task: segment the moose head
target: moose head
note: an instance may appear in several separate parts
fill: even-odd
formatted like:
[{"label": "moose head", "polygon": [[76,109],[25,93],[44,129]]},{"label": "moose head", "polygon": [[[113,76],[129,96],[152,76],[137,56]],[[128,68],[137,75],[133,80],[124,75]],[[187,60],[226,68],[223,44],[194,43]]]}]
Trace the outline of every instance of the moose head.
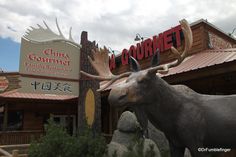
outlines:
[{"label": "moose head", "polygon": [[113,75],[109,68],[109,62],[108,51],[105,46],[104,49],[100,49],[93,50],[93,59],[88,57],[90,62],[99,75],[100,76],[89,74],[83,71],[80,72],[88,77],[100,80],[107,81],[107,83],[101,88],[97,91],[101,91],[109,86],[119,79],[127,77],[125,83],[118,85],[110,91],[109,98],[108,97],[109,103],[113,106],[122,106],[127,105],[148,103],[148,97],[156,95],[152,90],[154,84],[160,84],[164,83],[163,81],[156,73],[164,74],[168,73],[170,67],[171,68],[177,66],[183,61],[192,45],[192,33],[189,25],[186,20],[181,20],[180,22],[184,35],[185,39],[185,43],[183,52],[181,53],[175,48],[171,46],[171,50],[176,56],[176,60],[170,63],[162,65],[155,66],[144,70],[141,70],[139,63],[132,57],[130,57],[130,60],[132,72],[126,72],[119,75]]}]

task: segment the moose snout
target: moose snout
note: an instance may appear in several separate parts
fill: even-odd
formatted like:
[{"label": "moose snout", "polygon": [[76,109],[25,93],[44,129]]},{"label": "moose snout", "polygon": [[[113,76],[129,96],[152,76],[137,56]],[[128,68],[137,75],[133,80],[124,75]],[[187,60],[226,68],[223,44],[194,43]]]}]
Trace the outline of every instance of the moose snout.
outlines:
[{"label": "moose snout", "polygon": [[127,88],[123,88],[121,89],[113,89],[111,90],[109,95],[108,100],[111,106],[119,106],[123,105],[124,102],[125,104],[124,98],[126,97],[128,93],[128,89]]}]

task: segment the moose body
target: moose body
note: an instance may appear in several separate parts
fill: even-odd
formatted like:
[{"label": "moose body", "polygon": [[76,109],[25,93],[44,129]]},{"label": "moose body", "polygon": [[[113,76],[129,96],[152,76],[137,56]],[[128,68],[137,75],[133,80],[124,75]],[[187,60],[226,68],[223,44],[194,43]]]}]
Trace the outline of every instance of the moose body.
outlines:
[{"label": "moose body", "polygon": [[200,148],[236,148],[236,95],[225,96],[209,95],[198,94],[186,86],[182,85],[175,85],[171,86],[159,77],[145,71],[141,71],[128,78],[126,83],[122,84],[111,90],[109,97],[110,104],[117,107],[120,106],[130,106],[134,108],[141,123],[144,128],[147,127],[147,119],[157,128],[164,132],[170,144],[170,148],[172,157],[183,157],[185,148],[189,148],[190,151],[193,157],[197,157],[204,156],[204,153],[197,150]]},{"label": "moose body", "polygon": [[175,48],[171,47],[172,52],[178,56],[176,61],[162,65],[157,65],[155,56],[153,62],[153,67],[143,70],[141,70],[140,66],[134,58],[130,57],[130,61],[132,72],[128,72],[118,75],[113,75],[109,68],[109,63],[108,50],[105,48],[93,52],[93,59],[89,57],[91,63],[100,76],[90,74],[83,71],[80,72],[88,77],[89,77],[101,80],[106,80],[108,81],[99,91],[109,86],[117,80],[126,76],[125,82],[114,86],[111,90],[108,98],[110,105],[115,107],[124,106],[128,106],[134,108],[137,117],[141,124],[144,130],[147,128],[148,120],[157,128],[164,132],[169,142],[171,155],[173,157],[183,157],[185,148],[189,149],[193,157],[200,157],[205,156],[205,152],[199,152],[199,148],[236,148],[236,95],[222,96],[198,94],[186,86],[182,85],[170,85],[155,73],[167,73],[169,68],[177,66],[183,61],[192,45],[192,32],[186,20],[179,21],[180,22],[185,38],[185,46],[182,54]]}]

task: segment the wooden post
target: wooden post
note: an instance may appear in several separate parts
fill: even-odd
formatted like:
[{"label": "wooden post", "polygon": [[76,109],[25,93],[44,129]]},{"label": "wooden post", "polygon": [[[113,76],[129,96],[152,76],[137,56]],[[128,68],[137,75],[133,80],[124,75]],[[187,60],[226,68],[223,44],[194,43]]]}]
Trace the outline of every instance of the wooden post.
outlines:
[{"label": "wooden post", "polygon": [[3,124],[3,131],[6,131],[7,127],[8,119],[8,104],[5,104],[4,107],[4,111]]},{"label": "wooden post", "polygon": [[18,152],[20,151],[16,150],[13,150],[12,153],[12,157],[19,157]]},{"label": "wooden post", "polygon": [[0,154],[3,154],[4,156],[11,157],[12,155],[6,151],[1,148],[0,149]]}]

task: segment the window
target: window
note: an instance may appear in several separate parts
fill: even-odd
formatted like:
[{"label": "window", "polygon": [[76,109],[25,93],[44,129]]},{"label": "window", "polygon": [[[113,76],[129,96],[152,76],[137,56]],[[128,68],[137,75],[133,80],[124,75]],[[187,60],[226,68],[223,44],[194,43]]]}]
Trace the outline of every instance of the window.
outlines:
[{"label": "window", "polygon": [[8,117],[7,130],[11,131],[16,130],[21,130],[23,125],[23,111],[9,111],[8,113]]},{"label": "window", "polygon": [[53,119],[56,124],[59,124],[66,128],[67,132],[71,135],[75,134],[76,124],[76,116],[74,115],[53,115]]}]

